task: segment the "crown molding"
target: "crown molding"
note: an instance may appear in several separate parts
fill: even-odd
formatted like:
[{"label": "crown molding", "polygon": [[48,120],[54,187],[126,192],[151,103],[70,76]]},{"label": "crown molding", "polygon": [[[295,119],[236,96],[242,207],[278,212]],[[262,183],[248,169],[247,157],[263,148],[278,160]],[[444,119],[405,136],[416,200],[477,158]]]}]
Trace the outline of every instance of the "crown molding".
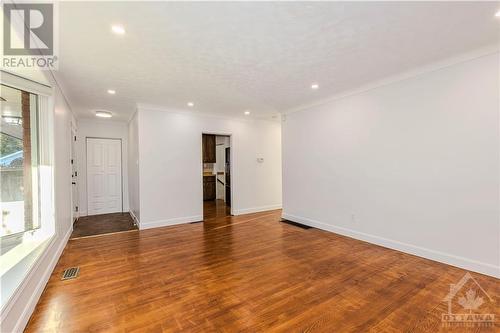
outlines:
[{"label": "crown molding", "polygon": [[411,70],[379,80],[368,83],[357,88],[346,90],[323,99],[319,100],[286,110],[281,114],[288,114],[307,110],[308,109],[325,105],[341,99],[367,92],[372,90],[404,81],[447,68],[451,66],[470,61],[495,54],[500,52],[500,44],[492,44],[485,47],[440,61]]}]

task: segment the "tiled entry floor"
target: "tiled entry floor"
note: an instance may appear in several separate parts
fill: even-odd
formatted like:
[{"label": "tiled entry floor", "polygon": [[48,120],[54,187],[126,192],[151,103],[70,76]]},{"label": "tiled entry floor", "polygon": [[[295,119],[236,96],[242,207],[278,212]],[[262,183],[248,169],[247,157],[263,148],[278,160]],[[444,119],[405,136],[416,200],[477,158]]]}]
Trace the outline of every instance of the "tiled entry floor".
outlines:
[{"label": "tiled entry floor", "polygon": [[134,230],[139,229],[134,224],[134,222],[129,213],[113,213],[109,214],[80,217],[75,223],[73,232],[70,239],[91,236]]}]

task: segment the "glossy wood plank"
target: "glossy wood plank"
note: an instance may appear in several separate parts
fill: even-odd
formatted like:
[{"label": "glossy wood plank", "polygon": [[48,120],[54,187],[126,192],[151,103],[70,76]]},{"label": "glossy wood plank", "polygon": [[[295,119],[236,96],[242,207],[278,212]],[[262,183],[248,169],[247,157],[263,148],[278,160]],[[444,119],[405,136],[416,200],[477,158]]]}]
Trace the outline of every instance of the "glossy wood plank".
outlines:
[{"label": "glossy wood plank", "polygon": [[215,226],[215,224],[222,223],[226,223],[227,221],[231,222],[231,220],[221,219],[222,218],[230,215],[231,214],[229,205],[228,207],[223,200],[217,199],[218,200],[204,201],[203,204],[203,214],[205,222],[210,223],[211,226]]},{"label": "glossy wood plank", "polygon": [[[188,224],[70,241],[67,246],[38,304],[26,332],[322,332],[494,332],[497,328],[442,328],[441,314],[448,310],[443,298],[448,294],[450,284],[458,282],[465,274],[464,270],[312,228],[308,230],[280,222],[280,210],[239,216],[211,216],[207,210],[204,223]],[[480,309],[498,314],[499,279],[472,273],[474,277],[496,302],[493,306],[487,299]],[[61,282],[60,277],[65,267],[81,266],[80,278]]]}]

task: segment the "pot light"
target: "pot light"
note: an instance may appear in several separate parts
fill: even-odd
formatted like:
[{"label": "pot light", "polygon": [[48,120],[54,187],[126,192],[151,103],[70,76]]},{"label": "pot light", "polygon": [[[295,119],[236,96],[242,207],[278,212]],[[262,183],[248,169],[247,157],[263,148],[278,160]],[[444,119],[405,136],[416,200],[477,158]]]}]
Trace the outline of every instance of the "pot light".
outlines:
[{"label": "pot light", "polygon": [[319,85],[317,83],[313,83],[312,85],[311,83],[311,89],[315,90],[319,88]]},{"label": "pot light", "polygon": [[496,12],[495,17],[496,17],[500,18],[500,10]]},{"label": "pot light", "polygon": [[109,94],[113,95],[117,93],[115,92],[117,91],[110,89],[107,90],[108,94]]},{"label": "pot light", "polygon": [[95,114],[97,117],[106,118],[110,118],[112,117],[112,113],[108,111],[96,111]]},{"label": "pot light", "polygon": [[124,35],[125,33],[125,28],[121,25],[112,25],[111,29],[113,33],[120,35]]},{"label": "pot light", "polygon": [[194,105],[194,103],[192,102],[188,102],[187,105],[189,107],[193,107]]},{"label": "pot light", "polygon": [[244,114],[246,115],[250,115],[251,112],[249,111],[245,111]]}]

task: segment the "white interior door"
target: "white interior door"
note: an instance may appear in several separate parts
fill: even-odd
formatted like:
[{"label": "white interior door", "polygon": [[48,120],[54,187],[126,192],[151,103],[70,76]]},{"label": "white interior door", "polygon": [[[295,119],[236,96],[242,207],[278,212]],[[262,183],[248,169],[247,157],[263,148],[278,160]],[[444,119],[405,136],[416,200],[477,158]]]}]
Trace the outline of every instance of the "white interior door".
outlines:
[{"label": "white interior door", "polygon": [[87,185],[88,207],[88,215],[92,215],[122,212],[122,193],[121,140],[113,139],[107,139],[87,138]]}]

